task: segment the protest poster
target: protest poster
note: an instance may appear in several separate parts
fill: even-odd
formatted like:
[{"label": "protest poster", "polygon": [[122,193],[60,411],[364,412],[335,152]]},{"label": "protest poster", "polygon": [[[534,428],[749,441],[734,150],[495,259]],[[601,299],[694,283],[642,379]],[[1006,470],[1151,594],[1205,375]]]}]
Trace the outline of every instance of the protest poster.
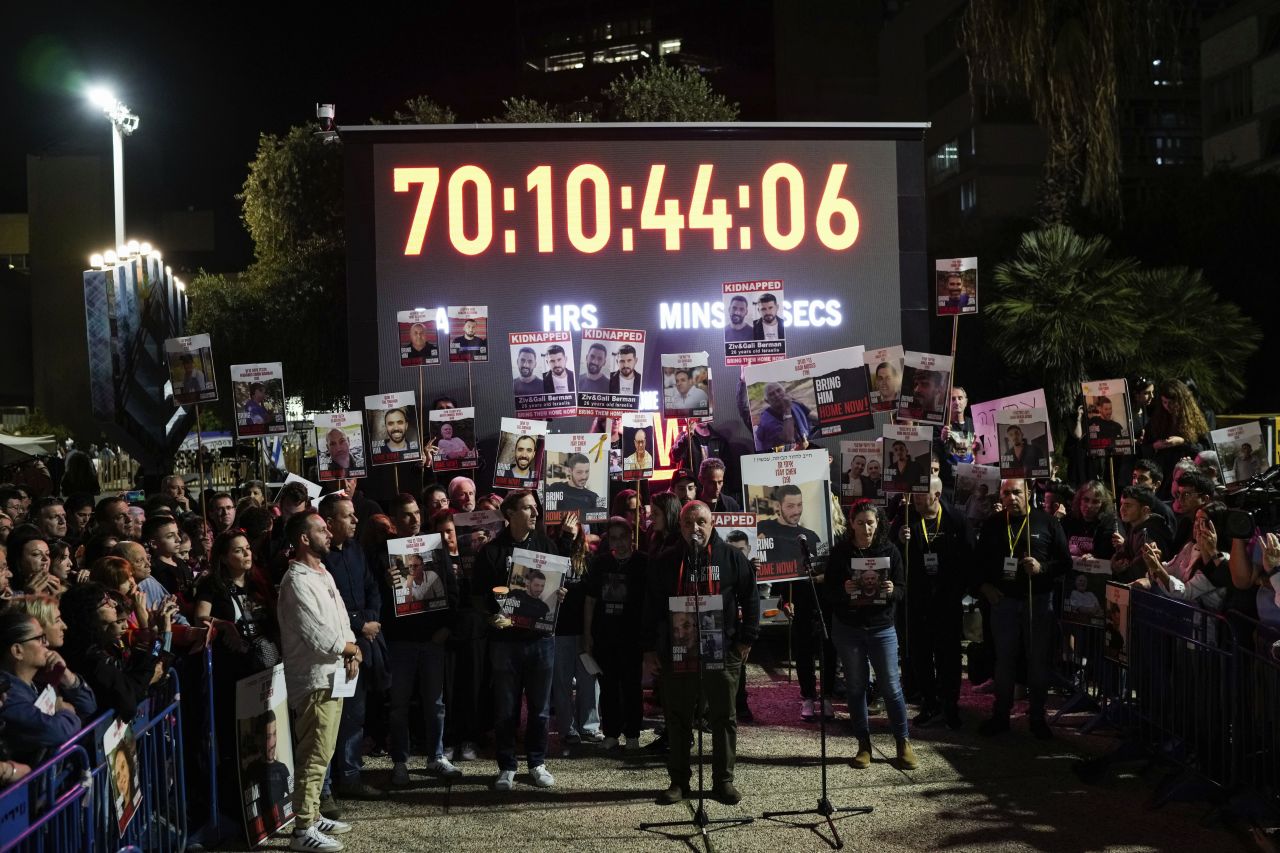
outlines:
[{"label": "protest poster", "polygon": [[516,418],[540,419],[577,416],[578,412],[571,335],[567,330],[546,332],[521,332],[508,334]]},{"label": "protest poster", "polygon": [[449,362],[485,362],[489,361],[488,340],[488,313],[487,306],[449,306],[446,311],[449,327]]},{"label": "protest poster", "polygon": [[420,308],[397,312],[397,328],[401,367],[408,367],[436,365],[441,364],[439,336],[440,332],[436,319],[437,311]]},{"label": "protest poster", "polygon": [[1131,424],[1131,412],[1126,379],[1114,379],[1094,382],[1084,382],[1082,386],[1084,398],[1085,414],[1082,426],[1087,450],[1091,456],[1128,456],[1134,453]]},{"label": "protest poster", "polygon": [[250,847],[257,847],[294,820],[292,796],[295,779],[290,719],[283,664],[276,664],[273,668],[236,681],[235,701],[237,766],[239,777],[240,804],[246,836]]},{"label": "protest poster", "polygon": [[506,525],[500,510],[478,510],[467,513],[457,513],[452,516],[458,551],[457,561],[461,575],[465,577],[471,577],[471,571],[476,557],[482,548],[494,539]]},{"label": "protest poster", "polygon": [[704,352],[694,353],[662,354],[661,359],[663,386],[663,413],[666,418],[705,418],[713,415],[712,379],[708,353]]},{"label": "protest poster", "polygon": [[1254,421],[1214,430],[1210,434],[1210,438],[1218,454],[1221,474],[1225,484],[1244,482],[1261,473],[1269,467],[1269,460],[1260,422]]},{"label": "protest poster", "polygon": [[867,387],[866,371],[863,365],[863,348],[859,346],[748,366],[743,372],[756,452],[766,452],[776,448],[791,449],[805,438],[811,439],[870,429],[874,426]]},{"label": "protest poster", "polygon": [[164,346],[170,377],[174,405],[178,406],[216,401],[218,397],[215,378],[215,365],[212,357],[211,338],[206,334],[165,339]]},{"label": "protest poster", "polygon": [[904,355],[901,389],[898,402],[898,414],[900,418],[921,423],[944,424],[949,407],[948,392],[952,361],[951,356],[906,351]]},{"label": "protest poster", "polygon": [[236,417],[235,431],[237,439],[251,438],[271,434],[282,434],[287,431],[282,364],[278,362],[231,365],[232,391]]},{"label": "protest poster", "polygon": [[904,352],[902,346],[891,346],[864,352],[864,363],[868,374],[869,392],[872,412],[897,411],[901,389],[903,368]]},{"label": "protest poster", "polygon": [[494,488],[521,489],[538,489],[541,483],[544,457],[544,441],[548,431],[547,421],[502,417],[493,484]]},{"label": "protest poster", "polygon": [[108,796],[112,804],[119,836],[123,837],[127,828],[137,812],[142,800],[136,743],[132,727],[118,718],[103,733],[103,749],[106,759],[109,787]]},{"label": "protest poster", "polygon": [[931,464],[933,427],[920,425],[886,424],[883,428],[882,454],[883,488],[884,492],[928,493],[931,476]]},{"label": "protest poster", "polygon": [[[319,498],[323,489],[321,485],[308,480],[290,472],[286,476],[283,485],[287,485],[294,482],[302,484],[308,495],[308,498],[312,501],[317,501]],[[277,502],[278,498],[279,493],[277,493]]]},{"label": "protest poster", "polygon": [[841,461],[841,496],[846,504],[864,498],[880,503],[884,502],[881,449],[878,441],[840,441]]},{"label": "protest poster", "polygon": [[647,479],[652,476],[655,465],[654,451],[657,414],[652,412],[628,412],[620,416],[622,431],[621,449],[622,461],[621,479],[629,481]]},{"label": "protest poster", "polygon": [[549,635],[554,633],[559,604],[558,592],[571,570],[571,560],[567,557],[515,548],[510,558],[510,568],[506,590],[499,594],[499,604],[502,614],[511,620],[512,627],[536,631]]},{"label": "protest poster", "polygon": [[1004,409],[997,414],[997,423],[1000,433],[1000,472],[1002,478],[1020,478],[1024,479],[1047,478],[1051,476],[1052,437],[1050,431],[1047,411],[1041,408],[1031,409]]},{"label": "protest poster", "polygon": [[978,290],[977,257],[938,259],[935,263],[936,307],[938,316],[951,316],[965,314],[976,314],[978,310]]},{"label": "protest poster", "polygon": [[1102,603],[1106,600],[1107,583],[1112,576],[1111,560],[1082,556],[1073,556],[1072,569],[1068,574],[1068,592],[1063,602],[1063,620],[1069,622],[1099,627],[1105,625],[1105,611]]},{"label": "protest poster", "polygon": [[688,595],[668,597],[672,672],[684,674],[698,672],[700,665],[703,671],[722,671],[725,666],[725,636],[723,596],[716,595]]},{"label": "protest poster", "polygon": [[724,541],[729,545],[738,548],[750,561],[758,558],[757,516],[753,513],[741,512],[712,512],[713,527]]},{"label": "protest poster", "polygon": [[959,463],[954,467],[955,483],[952,504],[963,513],[975,531],[993,513],[995,505],[1000,501],[1000,469],[995,466],[980,465],[969,463]]},{"label": "protest poster", "polygon": [[372,448],[371,462],[374,466],[421,460],[422,456],[418,430],[418,420],[415,393],[410,391],[369,395],[363,399],[368,420],[370,444]]},{"label": "protest poster", "polygon": [[364,477],[367,473],[362,425],[362,412],[345,412],[321,413],[314,415],[317,455],[317,478],[321,482],[350,478]]},{"label": "protest poster", "polygon": [[793,580],[805,576],[806,555],[815,572],[821,573],[830,549],[830,464],[827,450],[810,450],[742,456],[741,471],[744,494],[744,511],[757,515],[757,582]]},{"label": "protest poster", "polygon": [[644,364],[646,331],[641,330],[602,328],[585,328],[581,334],[582,360],[577,378],[578,415],[605,417],[639,410],[642,390],[642,375],[640,371]]},{"label": "protest poster", "polygon": [[548,524],[562,523],[567,513],[576,512],[581,523],[603,522],[607,520],[609,435],[605,433],[548,434],[545,441],[545,519]]},{"label": "protest poster", "polygon": [[771,361],[785,356],[785,330],[781,313],[783,298],[783,282],[779,280],[758,280],[723,283],[722,290],[724,317],[725,364],[729,366],[754,364]]},{"label": "protest poster", "polygon": [[387,540],[389,575],[394,597],[394,610],[397,618],[424,612],[434,612],[448,608],[446,573],[450,571],[440,534],[433,533]]},{"label": "protest poster", "polygon": [[882,606],[888,604],[888,594],[883,587],[885,581],[889,580],[890,557],[853,557],[849,569],[850,577],[854,583],[854,591],[849,594],[849,605],[853,607],[874,606]]},{"label": "protest poster", "polygon": [[973,451],[975,464],[998,466],[1000,457],[999,429],[996,420],[998,412],[1007,409],[1047,408],[1043,389],[1036,389],[1019,394],[979,403],[970,404],[970,413],[974,426],[976,439]]},{"label": "protest poster", "polygon": [[1126,584],[1108,580],[1105,591],[1106,599],[1105,640],[1104,657],[1122,665],[1128,664],[1130,628],[1130,587]]},{"label": "protest poster", "polygon": [[428,414],[430,435],[434,445],[432,468],[437,472],[444,472],[475,468],[479,462],[475,430],[475,409],[471,407],[457,407],[448,409],[433,409]]}]

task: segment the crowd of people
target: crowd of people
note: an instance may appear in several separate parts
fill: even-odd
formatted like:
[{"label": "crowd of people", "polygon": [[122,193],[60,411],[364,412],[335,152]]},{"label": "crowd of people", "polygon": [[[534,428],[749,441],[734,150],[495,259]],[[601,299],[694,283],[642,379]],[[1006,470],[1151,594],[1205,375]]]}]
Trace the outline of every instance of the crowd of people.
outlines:
[{"label": "crowd of people", "polygon": [[[168,669],[212,647],[212,690],[232,696],[239,680],[283,664],[292,719],[292,850],[340,850],[342,802],[390,797],[361,774],[366,754],[389,753],[392,789],[411,785],[422,775],[455,781],[486,752],[496,763],[495,791],[514,790],[522,752],[533,787],[554,786],[549,758],[593,743],[605,749],[665,751],[670,784],[657,799],[670,805],[690,796],[692,735],[700,727],[711,734],[713,797],[729,805],[741,800],[734,773],[737,725],[753,719],[744,668],[761,630],[761,598],[751,554],[716,531],[711,513],[736,511],[737,452],[710,424],[695,423],[674,448],[685,467],[661,490],[656,482],[616,483],[607,523],[584,525],[573,512],[553,528],[544,524],[536,491],[488,494],[465,474],[380,502],[363,493],[359,480],[339,480],[314,504],[304,485],[248,482],[235,493],[194,494],[182,477],[165,477],[156,493],[133,501],[86,486],[82,465],[69,460],[61,494],[33,495],[20,485],[0,486],[1,785],[13,784],[105,710],[129,721]],[[1019,677],[1028,691],[1030,732],[1049,739],[1045,702],[1053,682],[1053,625],[1068,593],[1080,602],[1091,594],[1064,584],[1078,559],[1109,561],[1110,578],[1214,609],[1231,609],[1266,619],[1273,613],[1280,542],[1270,533],[1230,539],[1205,417],[1182,382],[1136,383],[1135,457],[1123,461],[1118,496],[1093,459],[1068,447],[1064,479],[1002,481],[989,511],[977,517],[953,501],[955,465],[972,460],[976,438],[964,389],[954,388],[946,426],[937,431],[928,493],[841,501],[833,491],[833,540],[823,576],[773,587],[792,626],[802,720],[834,716],[838,670],[842,672],[852,740],[846,751],[857,769],[872,766],[871,716],[885,714],[901,768],[916,767],[912,731],[939,723],[960,730],[964,602],[969,595],[981,605],[989,641],[969,646],[969,678],[990,672],[995,711],[978,729],[990,737],[1008,731]],[[516,549],[569,559],[553,635],[518,624],[502,606]],[[387,540],[438,533],[443,544],[443,607],[396,615],[406,581],[388,557]],[[213,711],[221,767],[236,767],[235,717],[225,702]],[[454,517],[488,508],[502,514],[502,530],[459,538]],[[646,683],[662,714],[657,737],[642,745]],[[691,648],[679,636],[691,624],[672,602],[697,599],[697,640]],[[223,808],[241,802],[234,773],[221,774]],[[815,447],[802,424],[794,446]],[[339,699],[336,684],[353,680],[354,691]],[[205,826],[240,816],[201,815]],[[525,707],[523,749],[516,741]]]}]

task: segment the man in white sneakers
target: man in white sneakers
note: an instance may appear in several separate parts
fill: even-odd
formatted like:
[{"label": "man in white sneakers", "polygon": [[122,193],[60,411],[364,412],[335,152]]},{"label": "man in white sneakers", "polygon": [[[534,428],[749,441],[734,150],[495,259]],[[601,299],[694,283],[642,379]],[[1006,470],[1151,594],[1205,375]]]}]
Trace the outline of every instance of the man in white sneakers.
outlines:
[{"label": "man in white sneakers", "polygon": [[290,850],[323,853],[343,850],[343,844],[331,836],[350,832],[351,825],[323,817],[319,811],[320,795],[326,771],[335,750],[344,699],[333,696],[336,677],[344,673],[347,681],[357,677],[361,656],[352,632],[344,602],[322,559],[330,551],[330,533],[322,517],[314,511],[302,511],[290,517],[285,527],[286,539],[295,552],[281,584],[277,610],[289,703],[294,712],[295,762],[293,809],[296,817]]}]

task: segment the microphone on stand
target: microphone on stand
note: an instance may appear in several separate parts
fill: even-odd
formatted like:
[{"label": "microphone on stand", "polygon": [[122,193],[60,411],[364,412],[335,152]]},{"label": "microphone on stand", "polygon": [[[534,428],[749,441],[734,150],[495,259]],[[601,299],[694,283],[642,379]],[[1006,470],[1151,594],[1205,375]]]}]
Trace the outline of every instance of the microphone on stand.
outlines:
[{"label": "microphone on stand", "polygon": [[812,575],[812,562],[810,549],[806,537],[800,536],[798,541],[802,556],[804,568],[808,574]]}]

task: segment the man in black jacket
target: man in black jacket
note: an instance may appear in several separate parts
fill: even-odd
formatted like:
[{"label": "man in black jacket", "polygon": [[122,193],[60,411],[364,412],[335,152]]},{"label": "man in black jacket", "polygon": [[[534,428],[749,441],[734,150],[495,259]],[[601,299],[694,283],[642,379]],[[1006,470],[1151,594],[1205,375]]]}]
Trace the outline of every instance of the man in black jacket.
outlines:
[{"label": "man in black jacket", "polygon": [[[641,633],[646,666],[660,676],[660,688],[670,743],[667,766],[672,785],[657,798],[660,804],[675,804],[688,795],[691,772],[688,746],[695,714],[702,703],[712,735],[713,763],[713,795],[725,804],[734,805],[742,798],[733,782],[736,745],[735,697],[742,667],[759,632],[760,612],[753,567],[740,550],[725,543],[714,530],[711,511],[699,500],[684,505],[679,518],[682,542],[658,555],[651,563]],[[686,617],[696,616],[696,647],[684,647],[678,660],[673,659],[673,629],[687,629],[693,622]],[[693,613],[683,610],[689,601],[698,602]],[[674,605],[679,605],[679,623],[671,617]]]},{"label": "man in black jacket", "polygon": [[895,524],[894,535],[902,545],[907,564],[907,609],[908,661],[915,685],[922,694],[921,710],[913,721],[917,725],[926,725],[940,714],[944,714],[948,728],[959,729],[961,725],[958,709],[961,676],[962,600],[973,579],[970,575],[972,557],[971,534],[967,522],[953,507],[942,500],[943,483],[939,477],[933,477],[928,494],[913,494],[904,519]]},{"label": "man in black jacket", "polygon": [[1176,550],[1172,546],[1173,534],[1161,516],[1154,511],[1157,500],[1153,491],[1145,486],[1128,486],[1121,490],[1119,505],[1119,517],[1125,531],[1112,533],[1112,544],[1115,550],[1111,559],[1111,566],[1115,581],[1130,582],[1146,576],[1146,570],[1142,555],[1146,544],[1155,544],[1162,554],[1172,554]]},{"label": "man in black jacket", "polygon": [[708,505],[713,512],[740,512],[741,508],[737,500],[725,491],[725,464],[720,459],[709,457],[703,460],[698,470],[698,488],[697,499]]},{"label": "man in black jacket", "polygon": [[[558,544],[536,529],[539,512],[534,492],[516,489],[508,494],[500,506],[508,526],[479,552],[473,568],[473,590],[491,615],[490,655],[492,674],[496,750],[499,773],[493,787],[499,792],[513,789],[517,765],[515,744],[522,694],[528,703],[525,746],[532,782],[539,787],[551,787],[555,779],[546,768],[547,728],[554,660],[554,636],[529,628],[515,627],[503,616],[494,589],[508,587],[512,556],[515,549],[567,556],[577,529],[576,519],[572,514],[561,528],[561,540]],[[562,602],[566,591],[561,588],[560,597]]]},{"label": "man in black jacket", "polygon": [[988,519],[980,534],[976,565],[980,574],[980,590],[989,602],[996,648],[995,705],[992,718],[983,723],[979,731],[986,736],[1008,731],[1019,647],[1026,647],[1030,704],[1030,728],[1037,738],[1046,739],[1053,737],[1045,718],[1053,615],[1050,597],[1058,581],[1072,566],[1067,539],[1058,521],[1041,510],[1029,507],[1026,480],[1008,479],[1001,482],[1001,503],[1005,511]]}]

